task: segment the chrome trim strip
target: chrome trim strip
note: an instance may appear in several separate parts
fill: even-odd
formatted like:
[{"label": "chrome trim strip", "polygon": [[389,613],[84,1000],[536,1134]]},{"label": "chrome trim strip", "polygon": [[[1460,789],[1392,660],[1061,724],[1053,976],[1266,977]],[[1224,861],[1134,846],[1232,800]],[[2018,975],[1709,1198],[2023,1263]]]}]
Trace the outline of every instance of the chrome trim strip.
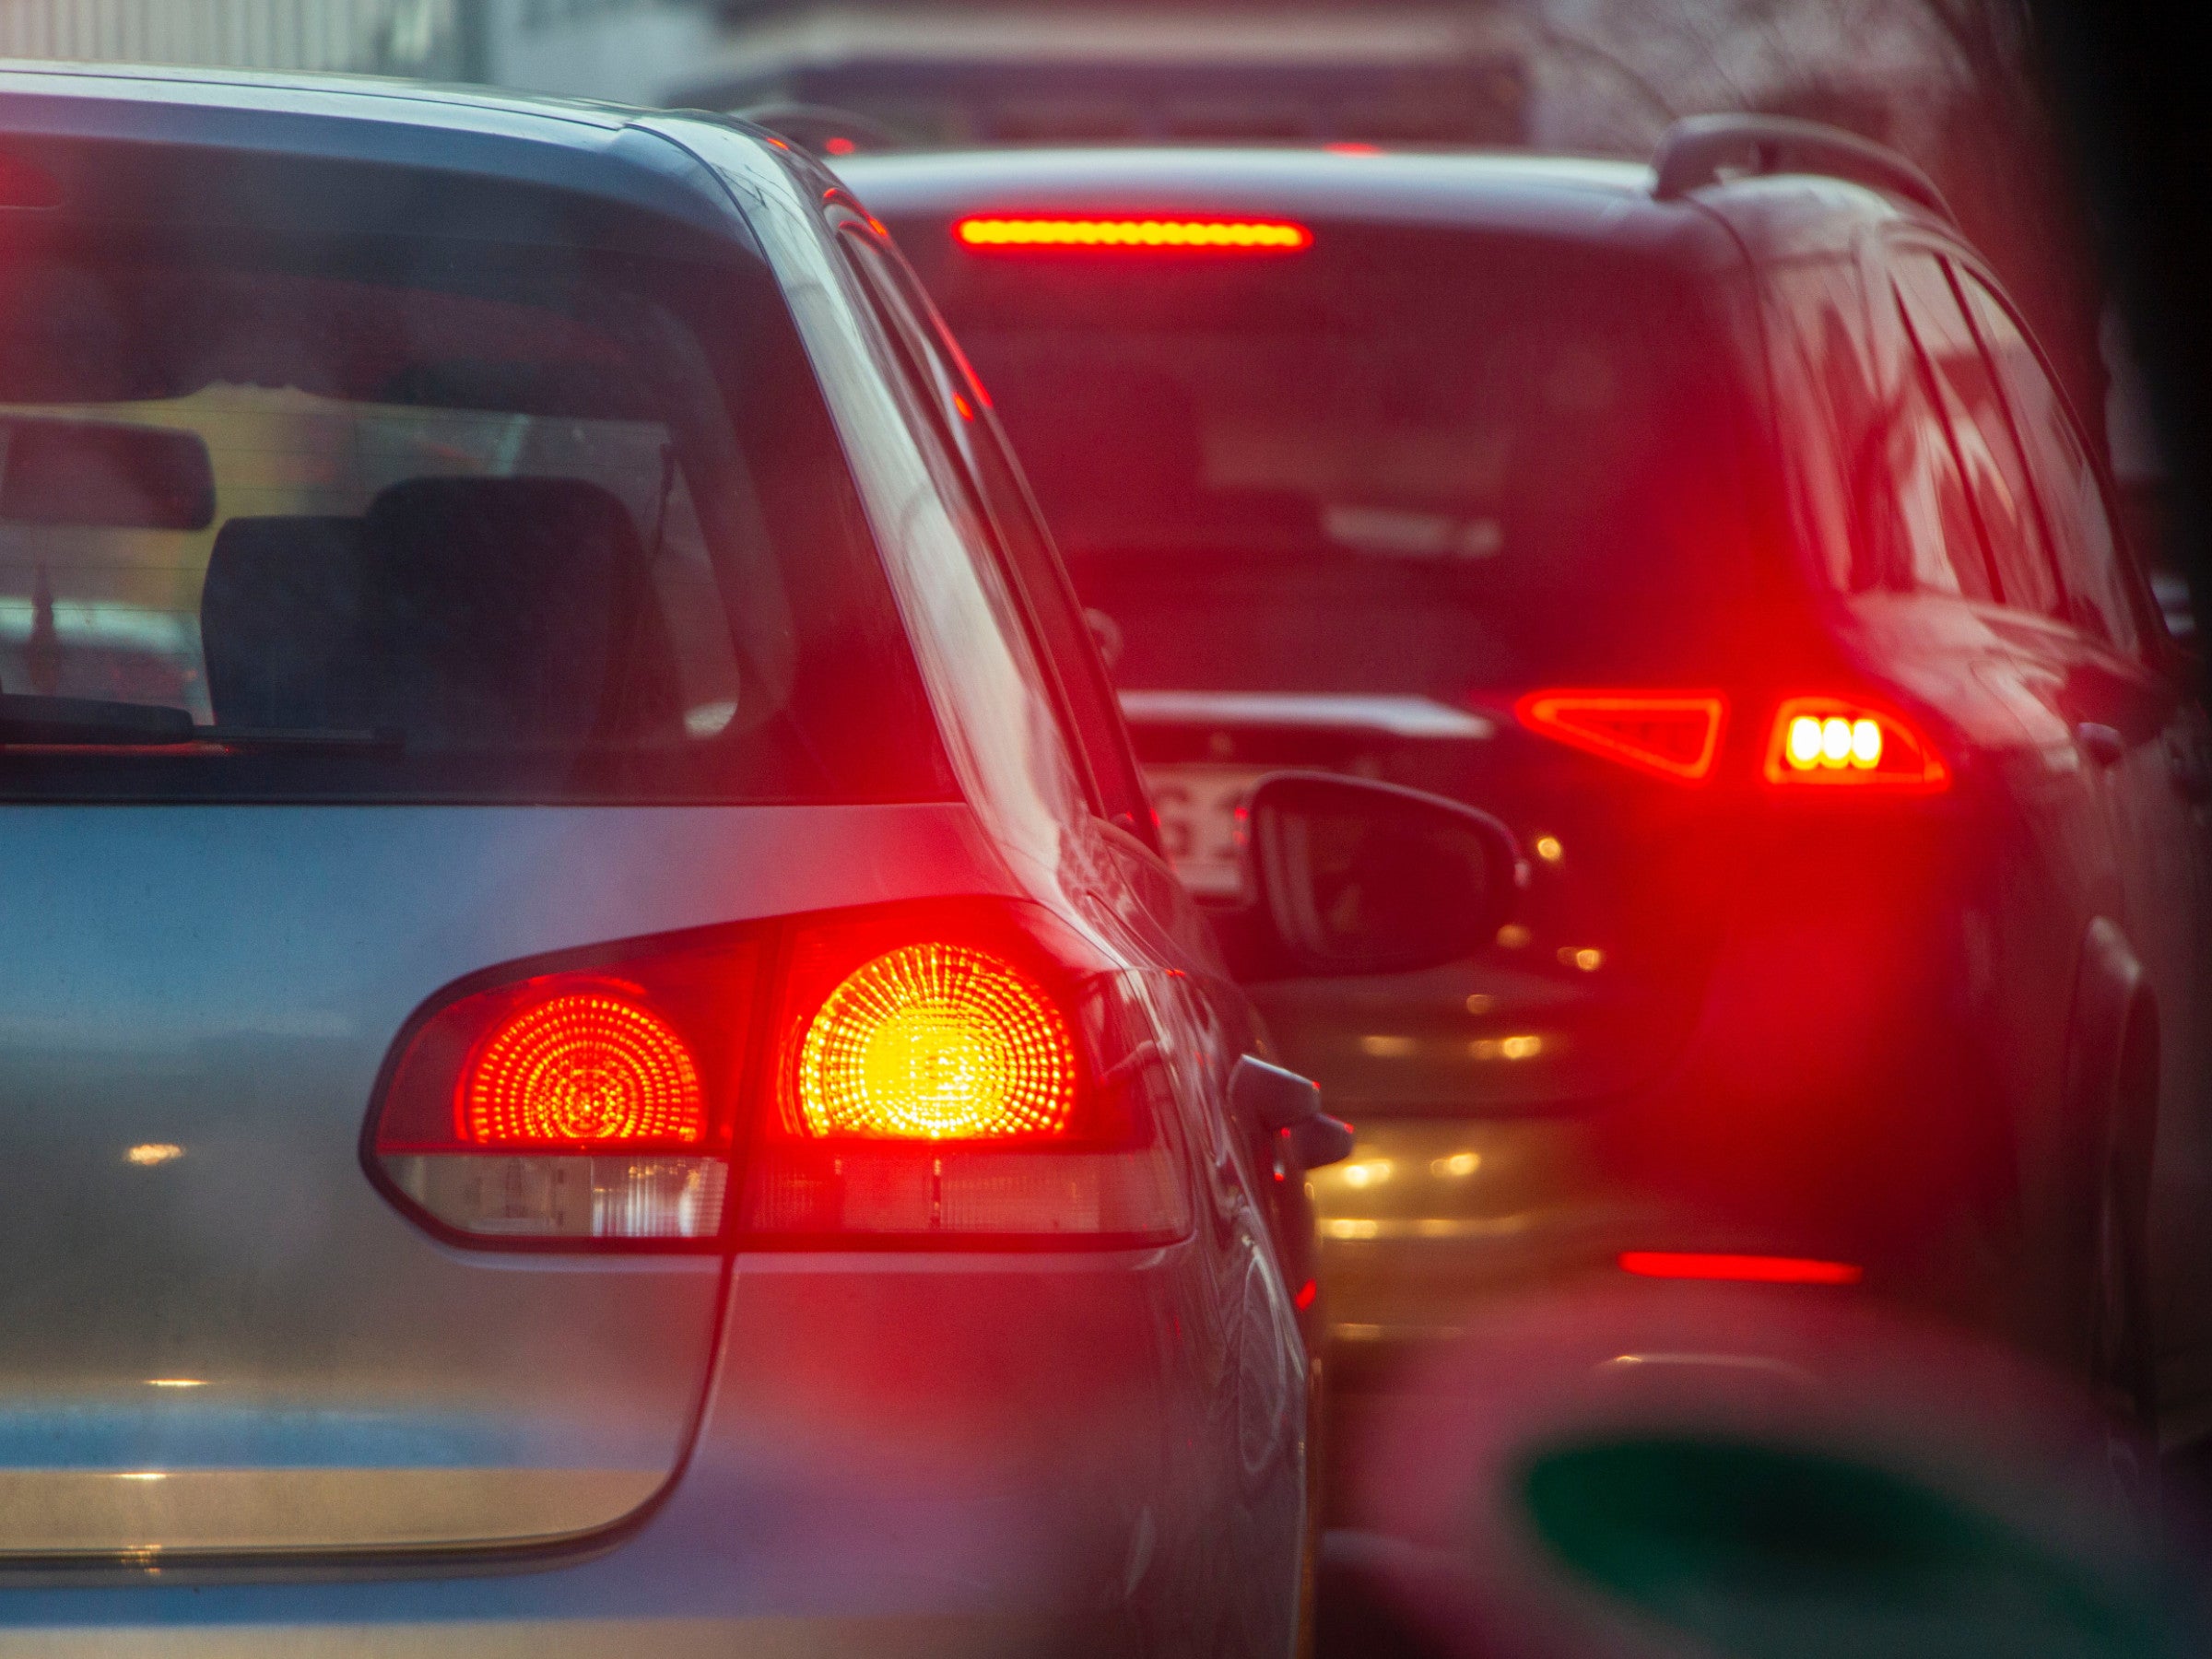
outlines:
[{"label": "chrome trim strip", "polygon": [[1495,735],[1496,723],[1481,715],[1422,697],[1294,693],[1157,690],[1124,690],[1119,697],[1125,718],[1135,724],[1258,725],[1376,734],[1411,739],[1486,740]]},{"label": "chrome trim strip", "polygon": [[161,1470],[11,1469],[0,1471],[0,1560],[10,1555],[125,1554],[174,1551],[336,1550],[429,1545],[515,1543],[568,1535],[606,1524],[643,1504],[669,1478],[665,1469],[396,1468],[304,1468]]}]

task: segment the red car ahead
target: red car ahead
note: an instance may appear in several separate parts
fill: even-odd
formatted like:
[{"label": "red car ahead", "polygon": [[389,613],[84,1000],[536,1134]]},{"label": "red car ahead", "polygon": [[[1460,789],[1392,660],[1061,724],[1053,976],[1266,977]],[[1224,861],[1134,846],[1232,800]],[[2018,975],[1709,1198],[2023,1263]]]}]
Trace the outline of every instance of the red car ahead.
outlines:
[{"label": "red car ahead", "polygon": [[1451,1327],[1470,1288],[1537,1262],[1594,1258],[1637,1272],[1863,1284],[1978,1314],[2095,1380],[2131,1416],[2151,1408],[2147,1219],[2153,1141],[2202,1127],[2205,715],[2116,523],[2107,476],[2005,291],[1909,162],[1805,124],[1718,118],[1677,127],[1651,167],[1500,156],[1175,149],[856,156],[839,171],[897,240],[975,362],[1110,648],[1171,848],[1201,894],[1232,895],[1232,809],[1251,779],[1283,764],[1331,768],[1478,800],[1512,819],[1535,876],[1525,909],[1478,957],[1387,982],[1287,984],[1265,999],[1285,1051],[1360,1125],[1360,1151],[1319,1182],[1324,1286],[1337,1336],[1369,1348]]}]

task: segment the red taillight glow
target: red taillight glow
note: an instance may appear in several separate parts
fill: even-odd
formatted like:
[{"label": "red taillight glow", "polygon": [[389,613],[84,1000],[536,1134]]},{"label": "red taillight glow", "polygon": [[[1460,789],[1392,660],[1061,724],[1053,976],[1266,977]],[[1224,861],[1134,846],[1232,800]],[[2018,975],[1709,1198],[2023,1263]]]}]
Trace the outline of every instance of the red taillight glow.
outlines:
[{"label": "red taillight glow", "polygon": [[877,1246],[1160,1243],[1184,1235],[1192,1220],[1192,1187],[1179,1093],[1158,1032],[1152,982],[1040,906],[963,898],[781,918],[524,964],[467,982],[425,1005],[397,1042],[364,1135],[364,1164],[401,1212],[451,1241],[477,1248],[706,1250],[777,1245],[845,1249],[856,1237]]},{"label": "red taillight glow", "polygon": [[1543,736],[1659,777],[1680,782],[1700,782],[1713,772],[1725,712],[1725,700],[1717,692],[1680,692],[1634,689],[1558,689],[1531,692],[1515,701],[1515,714],[1524,726]]},{"label": "red taillight glow", "polygon": [[1067,1130],[1076,1097],[1076,1050],[1067,1022],[1039,988],[1003,959],[963,947],[933,943],[907,946],[866,962],[836,987],[808,1025],[798,1061],[798,1092],[806,1126],[816,1136],[980,1140],[1060,1135]]},{"label": "red taillight glow", "polygon": [[723,1232],[731,1134],[726,1079],[745,1042],[760,951],[758,941],[739,935],[701,947],[649,950],[614,969],[538,971],[437,1003],[414,1023],[399,1048],[370,1126],[370,1167],[402,1209],[460,1241],[515,1248],[708,1248]]},{"label": "red taillight glow", "polygon": [[1831,788],[1841,787],[1931,794],[1946,788],[1950,771],[1936,750],[1900,715],[1848,700],[1827,697],[1793,697],[1780,703],[1771,726],[1764,766],[1764,777],[1774,784]]},{"label": "red taillight glow", "polygon": [[1621,1270],[1644,1277],[1788,1284],[1841,1286],[1859,1283],[1864,1277],[1862,1268],[1853,1264],[1816,1259],[1754,1254],[1665,1252],[1624,1252],[1617,1259]]},{"label": "red taillight glow", "polygon": [[749,1158],[740,1216],[748,1237],[809,1240],[1162,1241],[1186,1232],[1192,1212],[1175,1094],[1141,982],[1057,926],[974,925],[953,910],[942,933],[923,914],[893,924],[829,923],[798,933],[779,1017],[779,1094]]},{"label": "red taillight glow", "polygon": [[972,216],[959,219],[953,228],[956,241],[971,250],[1053,250],[1120,253],[1187,252],[1238,253],[1295,253],[1310,247],[1314,240],[1310,228],[1293,221],[1242,218]]},{"label": "red taillight glow", "polygon": [[696,1065],[682,1040],[666,1021],[619,992],[595,990],[552,996],[516,1010],[481,1043],[464,1075],[456,1095],[456,1125],[461,1139],[488,1147],[521,1147],[570,1148],[644,1142],[665,1145],[696,1145],[705,1133],[705,1101]]}]

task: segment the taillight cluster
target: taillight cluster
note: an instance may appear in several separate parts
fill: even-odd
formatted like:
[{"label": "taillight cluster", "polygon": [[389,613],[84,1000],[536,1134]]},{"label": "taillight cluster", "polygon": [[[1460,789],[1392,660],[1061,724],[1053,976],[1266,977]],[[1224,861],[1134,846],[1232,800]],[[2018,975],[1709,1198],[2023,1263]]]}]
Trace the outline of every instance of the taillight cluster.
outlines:
[{"label": "taillight cluster", "polygon": [[1029,906],[978,900],[810,917],[609,952],[465,983],[436,1000],[403,1032],[373,1110],[365,1150],[372,1174],[406,1211],[455,1241],[540,1248],[711,1248],[741,1241],[1149,1242],[1179,1237],[1189,1226],[1189,1195],[1171,1087],[1142,981]]},{"label": "taillight cluster", "polygon": [[1534,692],[1516,701],[1515,713],[1526,727],[1552,739],[1646,772],[1678,782],[1699,782],[1710,775],[1714,767],[1725,710],[1724,700],[1715,691],[1564,689]]},{"label": "taillight cluster", "polygon": [[1770,735],[1763,774],[1771,783],[1799,786],[1877,788],[1915,793],[1937,792],[1948,784],[1948,769],[1933,747],[1907,722],[1894,712],[1836,698],[1800,697],[1785,700],[1779,708]]},{"label": "taillight cluster", "polygon": [[970,251],[1056,251],[1092,253],[1194,253],[1235,254],[1300,253],[1313,244],[1313,234],[1306,225],[1289,220],[1155,215],[1136,217],[990,215],[963,217],[953,226],[954,241]]},{"label": "taillight cluster", "polygon": [[[1516,716],[1532,733],[1677,783],[1700,783],[1716,774],[1727,704],[1719,692],[1626,688],[1544,690],[1524,695],[1514,703]],[[1935,746],[1898,712],[1843,697],[1797,696],[1782,699],[1771,716],[1761,774],[1769,784],[1927,794],[1947,788],[1951,773]]]}]

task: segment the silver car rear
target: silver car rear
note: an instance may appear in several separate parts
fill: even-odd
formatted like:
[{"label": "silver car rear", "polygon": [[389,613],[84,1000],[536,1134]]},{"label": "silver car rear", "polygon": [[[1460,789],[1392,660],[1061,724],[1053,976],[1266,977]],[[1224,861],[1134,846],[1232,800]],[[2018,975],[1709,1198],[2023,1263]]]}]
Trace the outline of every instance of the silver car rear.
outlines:
[{"label": "silver car rear", "polygon": [[1072,1606],[1280,1652],[1293,1623],[1304,1509],[1305,1360],[1250,1149],[1220,1109],[1247,1018],[1173,883],[1100,815],[1015,597],[920,429],[806,176],[729,128],[269,83],[200,86],[18,75],[1,83],[0,327],[0,1643],[306,1653],[377,1625],[395,1651],[723,1651],[739,1626],[909,1651],[1057,1639]]}]

